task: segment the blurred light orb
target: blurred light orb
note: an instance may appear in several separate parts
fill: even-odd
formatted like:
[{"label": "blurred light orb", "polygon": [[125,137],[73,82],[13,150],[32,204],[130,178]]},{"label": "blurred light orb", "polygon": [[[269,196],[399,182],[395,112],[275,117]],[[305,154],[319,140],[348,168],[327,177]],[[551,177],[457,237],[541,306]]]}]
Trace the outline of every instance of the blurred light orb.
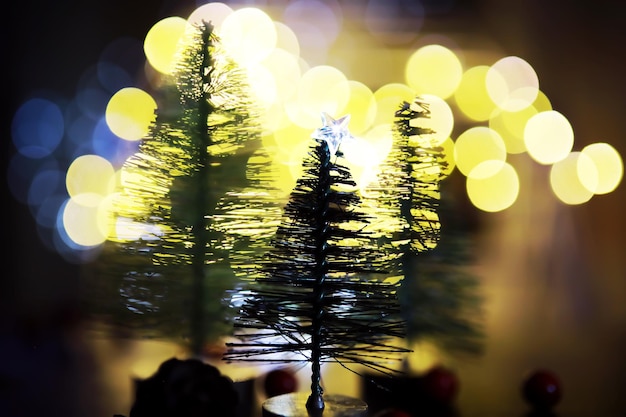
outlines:
[{"label": "blurred light orb", "polygon": [[348,101],[345,106],[340,112],[342,114],[350,114],[351,116],[349,128],[350,132],[354,135],[362,134],[372,126],[376,117],[377,109],[377,104],[373,93],[369,87],[364,84],[357,81],[348,80],[348,85],[350,89],[350,93]]},{"label": "blurred light orb", "polygon": [[539,91],[537,98],[533,104],[517,111],[509,111],[499,108],[495,110],[489,119],[489,126],[500,134],[504,141],[508,154],[519,154],[527,151],[524,139],[524,132],[526,124],[530,118],[542,111],[552,110],[551,105],[545,94]]},{"label": "blurred light orb", "polygon": [[62,112],[58,105],[49,100],[41,98],[34,98],[27,101],[20,106],[13,117],[11,125],[11,132],[12,140],[18,152],[28,158],[37,159],[43,158],[49,156],[60,144],[65,132],[65,124]]},{"label": "blurred light orb", "polygon": [[463,73],[460,83],[454,94],[454,99],[461,112],[470,119],[476,121],[487,121],[496,108],[496,105],[491,98],[487,90],[486,81],[487,73],[490,67],[485,65],[481,65],[470,68]]},{"label": "blurred light orb", "polygon": [[78,199],[83,195],[96,195],[105,196],[113,192],[112,182],[111,179],[115,177],[115,171],[111,163],[107,160],[99,156],[93,155],[84,155],[75,159],[68,168],[66,175],[66,188],[70,197]]},{"label": "blurred light orb", "polygon": [[508,111],[518,111],[532,104],[537,96],[539,88],[539,84],[538,77],[533,67],[527,62],[521,58],[514,56],[508,56],[499,60],[490,67],[486,75],[487,90],[491,98],[496,105],[501,108]]},{"label": "blurred light orb", "polygon": [[105,114],[105,119],[111,131],[120,138],[131,141],[139,140],[145,137],[148,133],[151,125],[156,119],[155,111],[157,108],[157,104],[150,94],[136,87],[128,87],[120,90],[111,97],[106,107]]},{"label": "blurred light orb", "polygon": [[411,54],[407,62],[405,68],[405,79],[407,84],[418,94],[430,94],[446,99],[452,96],[460,84],[463,76],[463,68],[459,58],[451,49],[441,45],[435,44],[421,47]]},{"label": "blurred light orb", "polygon": [[[468,129],[459,135],[455,142],[454,151],[454,157],[457,167],[462,174],[466,176],[474,175],[491,176],[496,174],[504,164],[506,160],[506,150],[504,142],[499,134],[492,129],[482,126],[477,126]],[[480,170],[473,170],[479,165],[487,161],[492,161],[491,163],[482,165]],[[490,168],[494,172],[488,172]]]},{"label": "blurred light orb", "polygon": [[415,93],[408,85],[400,83],[387,83],[374,91],[374,98],[376,102],[377,113],[373,123],[375,125],[392,124],[395,119],[395,112],[400,109],[403,102],[411,103],[415,97]]},{"label": "blurred light orb", "polygon": [[346,76],[339,70],[331,66],[323,65],[311,68],[303,74],[297,86],[298,90],[297,101],[301,111],[297,118],[292,120],[297,124],[303,127],[310,128],[317,128],[320,124],[320,113],[325,112],[334,117],[341,117],[338,112],[345,107],[349,100],[350,94],[350,88]]},{"label": "blurred light orb", "polygon": [[614,147],[607,143],[600,142],[585,146],[581,152],[584,155],[588,156],[594,163],[598,176],[597,187],[588,189],[595,194],[606,194],[615,190],[622,180],[624,171],[623,161],[619,153]]},{"label": "blurred light orb", "polygon": [[550,172],[550,185],[555,195],[563,202],[570,205],[576,205],[584,203],[590,200],[594,193],[589,189],[596,189],[599,180],[599,176],[594,161],[588,156],[580,152],[571,152],[567,157],[556,162],[552,166]]},{"label": "blurred light orb", "polygon": [[423,117],[414,119],[409,122],[410,126],[415,127],[419,127],[432,130],[432,134],[423,135],[432,141],[432,146],[439,146],[450,136],[454,127],[454,115],[448,103],[438,96],[428,94],[420,95],[421,99],[428,103],[428,108],[430,112],[429,117]]},{"label": "blurred light orb", "polygon": [[170,74],[174,67],[178,50],[179,43],[185,32],[187,27],[187,20],[177,16],[173,16],[162,19],[149,29],[144,40],[144,51],[147,61],[154,69],[163,74]]},{"label": "blurred light orb", "polygon": [[259,9],[252,7],[247,7],[235,11],[227,16],[221,24],[220,39],[224,49],[235,61],[244,67],[259,63],[269,55],[276,46],[277,40],[276,28],[271,18],[264,12]]},{"label": "blurred light orb", "polygon": [[277,36],[276,48],[281,49],[297,57],[300,56],[300,45],[299,40],[292,28],[282,22],[274,21],[275,28]]},{"label": "blurred light orb", "polygon": [[102,230],[98,219],[99,215],[99,208],[100,204],[103,200],[103,196],[92,193],[86,193],[74,198],[69,199],[62,210],[63,227],[69,238],[75,243],[82,246],[94,246],[102,244],[107,239],[106,230]]},{"label": "blurred light orb", "polygon": [[233,9],[227,5],[221,2],[212,2],[200,6],[197,8],[188,16],[187,21],[191,26],[191,29],[201,25],[205,22],[212,24],[216,33],[219,35],[223,22],[229,15],[233,13]]},{"label": "blurred light orb", "polygon": [[574,134],[573,129],[568,119],[560,113],[553,110],[538,113],[530,118],[527,122],[524,129],[524,142],[528,153],[536,162],[546,165],[554,163],[566,158],[573,148],[574,140]]},{"label": "blurred light orb", "polygon": [[519,193],[519,178],[515,168],[506,162],[489,160],[476,165],[469,174],[466,179],[466,188],[468,196],[473,205],[481,210],[488,212],[499,212],[509,208],[517,200]]},{"label": "blurred light orb", "polygon": [[286,101],[292,99],[297,95],[297,91],[294,87],[299,81],[302,75],[299,61],[297,56],[283,49],[275,48],[261,64],[273,75],[273,82],[278,101]]}]

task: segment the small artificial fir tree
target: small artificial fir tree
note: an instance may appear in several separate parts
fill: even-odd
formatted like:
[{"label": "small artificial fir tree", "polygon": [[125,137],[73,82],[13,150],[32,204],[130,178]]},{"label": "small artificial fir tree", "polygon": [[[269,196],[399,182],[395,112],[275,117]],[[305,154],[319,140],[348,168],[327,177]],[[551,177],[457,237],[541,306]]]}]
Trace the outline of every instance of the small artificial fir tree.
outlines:
[{"label": "small artificial fir tree", "polygon": [[[284,219],[277,231],[272,248],[261,266],[266,275],[258,277],[242,306],[235,327],[243,330],[237,334],[241,341],[230,343],[225,359],[233,361],[307,361],[311,363],[311,392],[305,406],[310,411],[320,411],[325,406],[321,381],[321,363],[336,360],[344,366],[360,365],[383,372],[391,370],[382,362],[407,351],[391,342],[395,338],[403,338],[405,325],[399,315],[399,304],[396,296],[399,282],[387,279],[390,257],[379,249],[375,237],[367,232],[369,217],[360,210],[360,198],[348,168],[339,163],[343,154],[337,149],[342,141],[350,138],[347,126],[349,115],[336,120],[324,114],[324,126],[314,133],[315,142],[303,164],[306,172],[298,180],[284,211]],[[293,353],[303,355],[294,359]]]},{"label": "small artificial fir tree", "polygon": [[138,152],[127,160],[122,169],[122,187],[113,205],[113,221],[139,230],[136,236],[117,236],[109,239],[97,264],[95,286],[91,302],[106,322],[139,331],[143,336],[188,341],[192,354],[200,356],[205,346],[232,331],[228,293],[240,285],[238,276],[254,272],[251,259],[273,233],[272,212],[278,218],[280,210],[265,186],[271,173],[269,159],[263,157],[260,142],[261,133],[253,103],[248,92],[245,74],[223,51],[210,23],[190,27],[171,76],[166,78],[160,91],[159,108],[149,136],[142,141]]},{"label": "small artificial fir tree", "polygon": [[394,148],[383,171],[393,173],[393,167],[400,167],[401,174],[386,180],[396,183],[395,188],[406,190],[406,197],[401,200],[399,210],[406,225],[399,235],[400,239],[406,239],[408,244],[401,246],[401,273],[403,277],[399,295],[407,325],[407,339],[414,342],[428,340],[445,350],[461,353],[477,354],[482,349],[482,331],[480,323],[480,309],[482,300],[478,292],[478,280],[466,268],[472,260],[470,251],[471,239],[463,225],[452,195],[448,193],[445,184],[447,163],[444,158],[443,148],[434,145],[433,131],[423,127],[422,120],[431,116],[428,104],[417,96],[412,103],[403,102],[395,115],[394,132]]}]

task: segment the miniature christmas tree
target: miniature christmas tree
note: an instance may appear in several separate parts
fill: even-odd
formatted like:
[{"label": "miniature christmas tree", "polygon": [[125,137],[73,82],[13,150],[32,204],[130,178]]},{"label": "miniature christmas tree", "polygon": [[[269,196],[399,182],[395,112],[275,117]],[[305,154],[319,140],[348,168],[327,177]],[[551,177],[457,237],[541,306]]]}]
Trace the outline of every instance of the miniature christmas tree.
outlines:
[{"label": "miniature christmas tree", "polygon": [[[138,152],[127,160],[122,170],[122,189],[114,203],[113,216],[118,225],[123,221],[141,231],[136,238],[110,238],[98,265],[96,298],[103,301],[99,311],[107,316],[106,321],[141,330],[142,335],[188,340],[193,354],[201,354],[204,344],[232,331],[227,294],[239,285],[238,276],[250,272],[252,256],[273,233],[272,210],[277,206],[263,185],[270,174],[269,158],[264,160],[260,146],[261,129],[256,121],[255,107],[247,91],[246,75],[224,54],[209,22],[190,29],[172,76],[165,79],[158,99],[159,109],[149,137],[142,141]],[[121,295],[122,305],[110,302]]]},{"label": "miniature christmas tree", "polygon": [[469,251],[469,238],[462,227],[452,196],[441,192],[444,188],[446,164],[442,148],[435,144],[432,130],[422,127],[421,120],[430,117],[429,104],[418,97],[411,103],[403,102],[396,114],[395,125],[393,131],[393,147],[381,170],[378,184],[370,189],[370,195],[376,202],[375,206],[378,213],[392,219],[394,214],[402,220],[393,234],[386,237],[385,246],[399,253],[397,271],[403,277],[399,295],[407,325],[407,340],[414,342],[428,339],[446,349],[467,352],[477,352],[480,348],[480,331],[476,316],[481,301],[477,294],[477,279],[462,268],[470,262]]},{"label": "miniature christmas tree", "polygon": [[399,293],[407,323],[407,339],[412,341],[429,340],[448,350],[469,353],[479,352],[481,347],[481,331],[477,316],[479,312],[481,299],[478,294],[478,284],[475,277],[464,268],[471,262],[470,239],[463,226],[453,196],[445,191],[445,162],[442,148],[434,145],[432,131],[422,127],[420,121],[430,116],[427,103],[418,97],[411,104],[404,102],[396,113],[394,140],[403,156],[391,164],[401,166],[411,180],[405,185],[409,189],[410,201],[400,209],[409,226],[405,234],[410,242],[402,254],[402,271],[404,279]]},{"label": "miniature christmas tree", "polygon": [[397,299],[398,281],[389,279],[387,272],[392,258],[379,249],[374,235],[367,233],[369,217],[360,210],[360,198],[348,168],[339,163],[343,155],[338,149],[342,141],[351,139],[347,127],[349,115],[336,120],[327,115],[323,115],[324,126],[312,134],[315,141],[304,164],[305,172],[298,181],[284,210],[284,219],[277,231],[272,248],[263,262],[262,268],[266,275],[258,278],[241,308],[240,316],[235,324],[240,341],[230,343],[225,359],[233,361],[308,361],[312,365],[311,392],[306,402],[309,412],[325,408],[320,369],[323,362],[336,361],[347,367],[358,365],[382,372],[391,371],[385,362],[394,357],[398,358],[407,350],[393,344],[393,339],[404,337],[404,324],[399,314],[399,304]]}]

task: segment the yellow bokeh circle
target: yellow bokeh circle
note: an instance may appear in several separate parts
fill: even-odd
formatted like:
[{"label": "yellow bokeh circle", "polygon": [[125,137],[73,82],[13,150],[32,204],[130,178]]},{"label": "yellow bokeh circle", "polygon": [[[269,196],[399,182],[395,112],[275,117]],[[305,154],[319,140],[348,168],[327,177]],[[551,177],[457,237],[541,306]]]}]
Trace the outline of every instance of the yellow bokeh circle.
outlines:
[{"label": "yellow bokeh circle", "polygon": [[173,16],[162,19],[158,22],[148,31],[144,40],[144,52],[148,61],[152,67],[162,74],[169,74],[173,70],[180,41],[187,29],[188,25],[187,20],[177,16]]},{"label": "yellow bokeh circle", "polygon": [[105,119],[109,128],[114,134],[123,139],[131,141],[139,140],[145,137],[149,131],[151,124],[156,120],[156,114],[157,104],[153,97],[148,93],[138,88],[132,87],[128,87],[120,90],[111,97],[107,105],[105,112]]},{"label": "yellow bokeh circle", "polygon": [[489,212],[497,212],[502,211],[508,208],[516,201],[519,194],[519,178],[517,173],[513,166],[505,162],[495,161],[490,160],[481,163],[473,168],[471,173],[467,176],[466,183],[466,188],[468,196],[473,205],[481,210]]},{"label": "yellow bokeh circle", "polygon": [[431,94],[446,99],[454,93],[461,81],[463,70],[459,57],[451,50],[443,45],[433,44],[418,48],[409,58],[405,67],[405,79],[407,84],[418,94]]}]

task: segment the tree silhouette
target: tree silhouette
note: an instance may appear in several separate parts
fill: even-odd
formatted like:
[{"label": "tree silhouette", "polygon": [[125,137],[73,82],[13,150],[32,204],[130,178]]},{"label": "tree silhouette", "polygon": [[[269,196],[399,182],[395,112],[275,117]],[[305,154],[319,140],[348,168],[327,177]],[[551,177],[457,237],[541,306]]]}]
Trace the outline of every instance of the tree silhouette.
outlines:
[{"label": "tree silhouette", "polygon": [[209,22],[190,28],[172,75],[165,78],[157,96],[158,107],[157,116],[148,136],[140,144],[139,151],[126,161],[122,170],[121,189],[113,204],[113,220],[117,226],[126,225],[126,235],[111,238],[104,249],[96,270],[95,309],[108,322],[126,328],[138,329],[142,335],[188,341],[192,352],[199,355],[204,345],[231,331],[229,293],[240,285],[239,276],[254,272],[250,258],[266,244],[273,233],[271,216],[281,214],[265,185],[272,169],[260,146],[261,133],[254,104],[248,92],[245,73],[225,54]]},{"label": "tree silhouette", "polygon": [[394,338],[402,338],[404,334],[403,322],[399,315],[397,293],[399,282],[387,279],[390,256],[378,249],[376,238],[367,231],[369,217],[360,210],[360,198],[348,168],[339,163],[343,154],[337,149],[342,141],[351,138],[346,128],[350,116],[335,120],[324,114],[324,126],[314,133],[315,142],[303,164],[305,173],[298,180],[284,211],[284,219],[278,228],[272,248],[261,265],[265,275],[257,279],[248,296],[244,299],[236,324],[238,341],[230,343],[225,359],[233,361],[307,361],[311,363],[311,393],[306,404],[309,410],[320,410],[324,408],[320,369],[322,362],[336,361],[347,367],[358,364],[382,372],[391,370],[382,362],[407,351],[392,344]]}]

